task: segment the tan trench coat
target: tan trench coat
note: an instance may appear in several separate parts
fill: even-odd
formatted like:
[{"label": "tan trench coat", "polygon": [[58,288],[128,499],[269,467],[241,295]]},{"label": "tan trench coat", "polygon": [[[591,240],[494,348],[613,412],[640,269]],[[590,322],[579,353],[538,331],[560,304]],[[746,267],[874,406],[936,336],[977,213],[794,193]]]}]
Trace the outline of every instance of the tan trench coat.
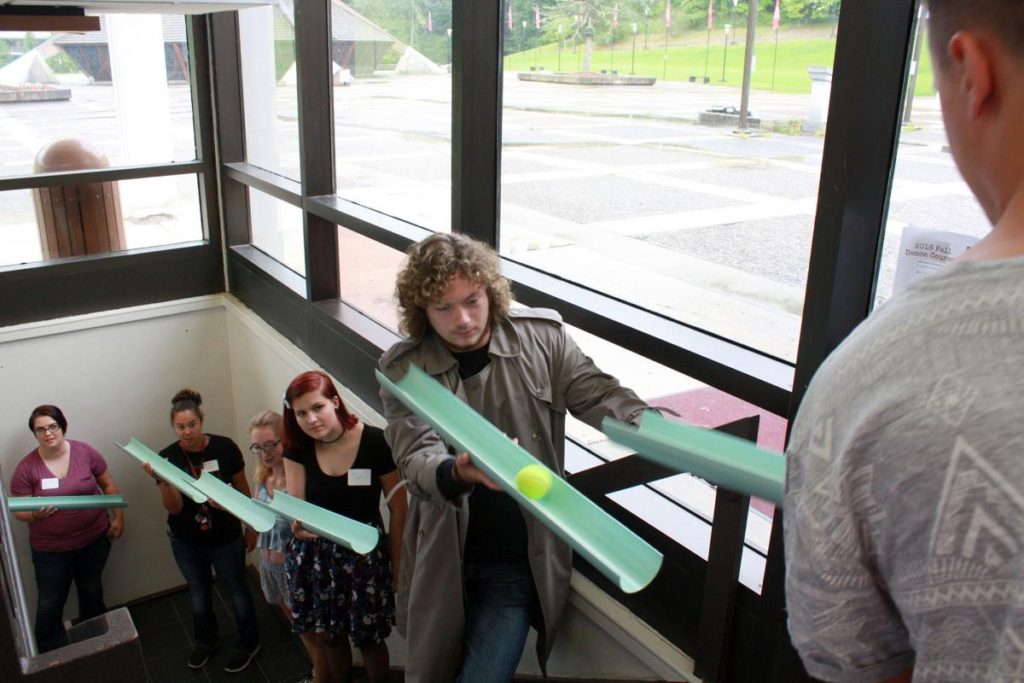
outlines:
[{"label": "tan trench coat", "polygon": [[[412,683],[436,683],[454,680],[462,660],[464,620],[462,558],[468,521],[468,495],[454,501],[443,497],[436,486],[436,467],[452,456],[442,438],[389,393],[381,391],[387,424],[385,435],[403,477],[409,481],[410,502],[404,533],[398,597],[398,627],[407,639],[406,680]],[[556,312],[545,309],[514,309],[493,328],[488,352],[491,357],[479,402],[472,407],[541,461],[564,477],[564,442],[566,410],[595,428],[605,416],[633,421],[647,406],[636,394],[602,371],[573,343]],[[565,609],[572,569],[570,548],[530,515],[526,515],[529,559],[544,622],[537,641],[538,658],[544,667]],[[410,364],[416,364],[466,402],[467,398],[454,358],[437,335],[429,331],[424,338],[402,340],[382,356],[379,367],[391,380],[401,379]]]}]

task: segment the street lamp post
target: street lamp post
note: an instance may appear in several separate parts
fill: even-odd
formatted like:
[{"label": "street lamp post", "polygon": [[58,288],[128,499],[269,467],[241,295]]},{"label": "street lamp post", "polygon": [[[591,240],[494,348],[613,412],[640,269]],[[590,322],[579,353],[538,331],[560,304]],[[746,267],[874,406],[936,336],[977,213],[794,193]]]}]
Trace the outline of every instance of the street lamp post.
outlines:
[{"label": "street lamp post", "polygon": [[644,11],[644,26],[645,30],[644,45],[644,50],[648,49],[648,21],[650,12],[648,7],[645,4]]},{"label": "street lamp post", "polygon": [[[735,11],[738,6],[739,0],[732,0],[732,9],[730,9],[730,21],[735,21]],[[733,35],[733,43],[735,44],[736,40],[735,33]]]},{"label": "street lamp post", "polygon": [[638,26],[636,22],[633,22],[631,26],[632,30],[632,48],[631,65],[631,69],[630,74],[633,75],[635,74],[635,59],[636,41]]},{"label": "street lamp post", "polygon": [[723,63],[721,82],[726,82],[726,68],[727,54],[729,39],[729,35],[732,28],[732,24],[725,24],[724,27],[725,40],[724,44]]},{"label": "street lamp post", "polygon": [[562,37],[563,27],[560,23],[557,27],[558,41],[558,67],[557,69],[560,73],[561,69],[561,59],[562,41]]}]

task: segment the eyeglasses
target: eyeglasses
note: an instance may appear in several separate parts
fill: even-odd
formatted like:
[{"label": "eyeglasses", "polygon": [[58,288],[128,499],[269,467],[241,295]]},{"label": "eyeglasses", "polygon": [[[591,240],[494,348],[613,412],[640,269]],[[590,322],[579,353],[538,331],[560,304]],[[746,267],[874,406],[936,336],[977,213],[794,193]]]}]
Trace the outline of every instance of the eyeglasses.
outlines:
[{"label": "eyeglasses", "polygon": [[270,441],[259,444],[255,443],[250,445],[249,450],[252,454],[257,455],[262,452],[266,452],[268,453],[274,450],[281,442],[279,439],[274,441]]},{"label": "eyeglasses", "polygon": [[44,426],[35,427],[33,430],[35,434],[42,436],[46,433],[57,433],[61,429],[59,423],[51,423],[51,424]]}]

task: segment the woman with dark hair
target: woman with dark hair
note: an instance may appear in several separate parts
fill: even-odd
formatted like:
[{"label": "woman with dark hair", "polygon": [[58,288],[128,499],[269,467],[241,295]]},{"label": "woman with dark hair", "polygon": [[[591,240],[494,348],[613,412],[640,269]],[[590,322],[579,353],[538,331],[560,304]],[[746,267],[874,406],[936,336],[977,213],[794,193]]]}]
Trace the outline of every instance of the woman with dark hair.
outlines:
[{"label": "woman with dark hair", "polygon": [[[255,548],[256,532],[247,529],[243,537],[241,524],[235,517],[211,503],[197,504],[167,483],[157,479],[164,507],[168,512],[167,522],[173,556],[188,585],[194,626],[194,646],[189,654],[188,667],[195,669],[203,668],[219,644],[218,627],[214,612],[211,569],[215,569],[218,581],[227,594],[238,630],[238,638],[223,670],[236,673],[246,668],[258,652],[259,646],[254,603],[246,582],[245,553]],[[244,461],[238,446],[228,437],[203,433],[202,395],[184,388],[173,397],[170,419],[179,439],[160,451],[160,455],[196,479],[205,471],[233,487],[247,497],[251,496],[244,470]],[[152,469],[146,464],[145,469],[153,476]]]},{"label": "woman with dark hair", "polygon": [[[29,524],[29,537],[38,590],[38,603],[34,629],[38,651],[44,652],[64,644],[63,610],[73,580],[75,584],[79,603],[79,618],[83,620],[105,613],[101,575],[110,551],[111,540],[119,538],[123,531],[123,509],[113,509],[112,518],[105,509],[59,510],[47,505],[37,510],[14,512],[16,518]],[[27,422],[39,445],[21,460],[14,471],[10,487],[12,496],[56,496],[105,494],[112,495],[119,493],[102,455],[86,443],[66,439],[67,421],[62,411],[55,405],[42,405],[33,410]]]},{"label": "woman with dark hair", "polygon": [[[386,681],[389,669],[389,654],[385,641],[395,617],[394,587],[397,582],[400,547],[407,503],[398,472],[381,429],[367,425],[348,412],[331,379],[321,371],[300,373],[287,387],[284,405],[285,476],[288,493],[331,511],[377,527],[382,537],[376,548],[363,556],[303,529],[296,521],[285,564],[289,584],[294,633],[300,633],[313,659],[315,683],[347,681],[351,666],[351,651],[345,637],[362,652],[369,682]],[[379,498],[385,494],[390,514],[388,534],[384,534]]]}]

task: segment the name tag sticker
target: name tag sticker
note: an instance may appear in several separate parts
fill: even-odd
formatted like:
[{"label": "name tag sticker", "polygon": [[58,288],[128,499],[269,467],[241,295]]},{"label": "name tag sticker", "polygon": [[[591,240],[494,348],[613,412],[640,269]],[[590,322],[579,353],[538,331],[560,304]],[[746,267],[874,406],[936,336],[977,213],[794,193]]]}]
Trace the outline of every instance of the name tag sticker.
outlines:
[{"label": "name tag sticker", "polygon": [[59,488],[59,478],[45,478],[41,480],[41,488],[44,490],[51,490]]},{"label": "name tag sticker", "polygon": [[212,459],[214,460],[204,461],[203,466],[203,470],[211,473],[219,471],[219,461],[216,459]]},{"label": "name tag sticker", "polygon": [[351,469],[348,474],[348,486],[371,486],[371,470],[367,469]]}]

